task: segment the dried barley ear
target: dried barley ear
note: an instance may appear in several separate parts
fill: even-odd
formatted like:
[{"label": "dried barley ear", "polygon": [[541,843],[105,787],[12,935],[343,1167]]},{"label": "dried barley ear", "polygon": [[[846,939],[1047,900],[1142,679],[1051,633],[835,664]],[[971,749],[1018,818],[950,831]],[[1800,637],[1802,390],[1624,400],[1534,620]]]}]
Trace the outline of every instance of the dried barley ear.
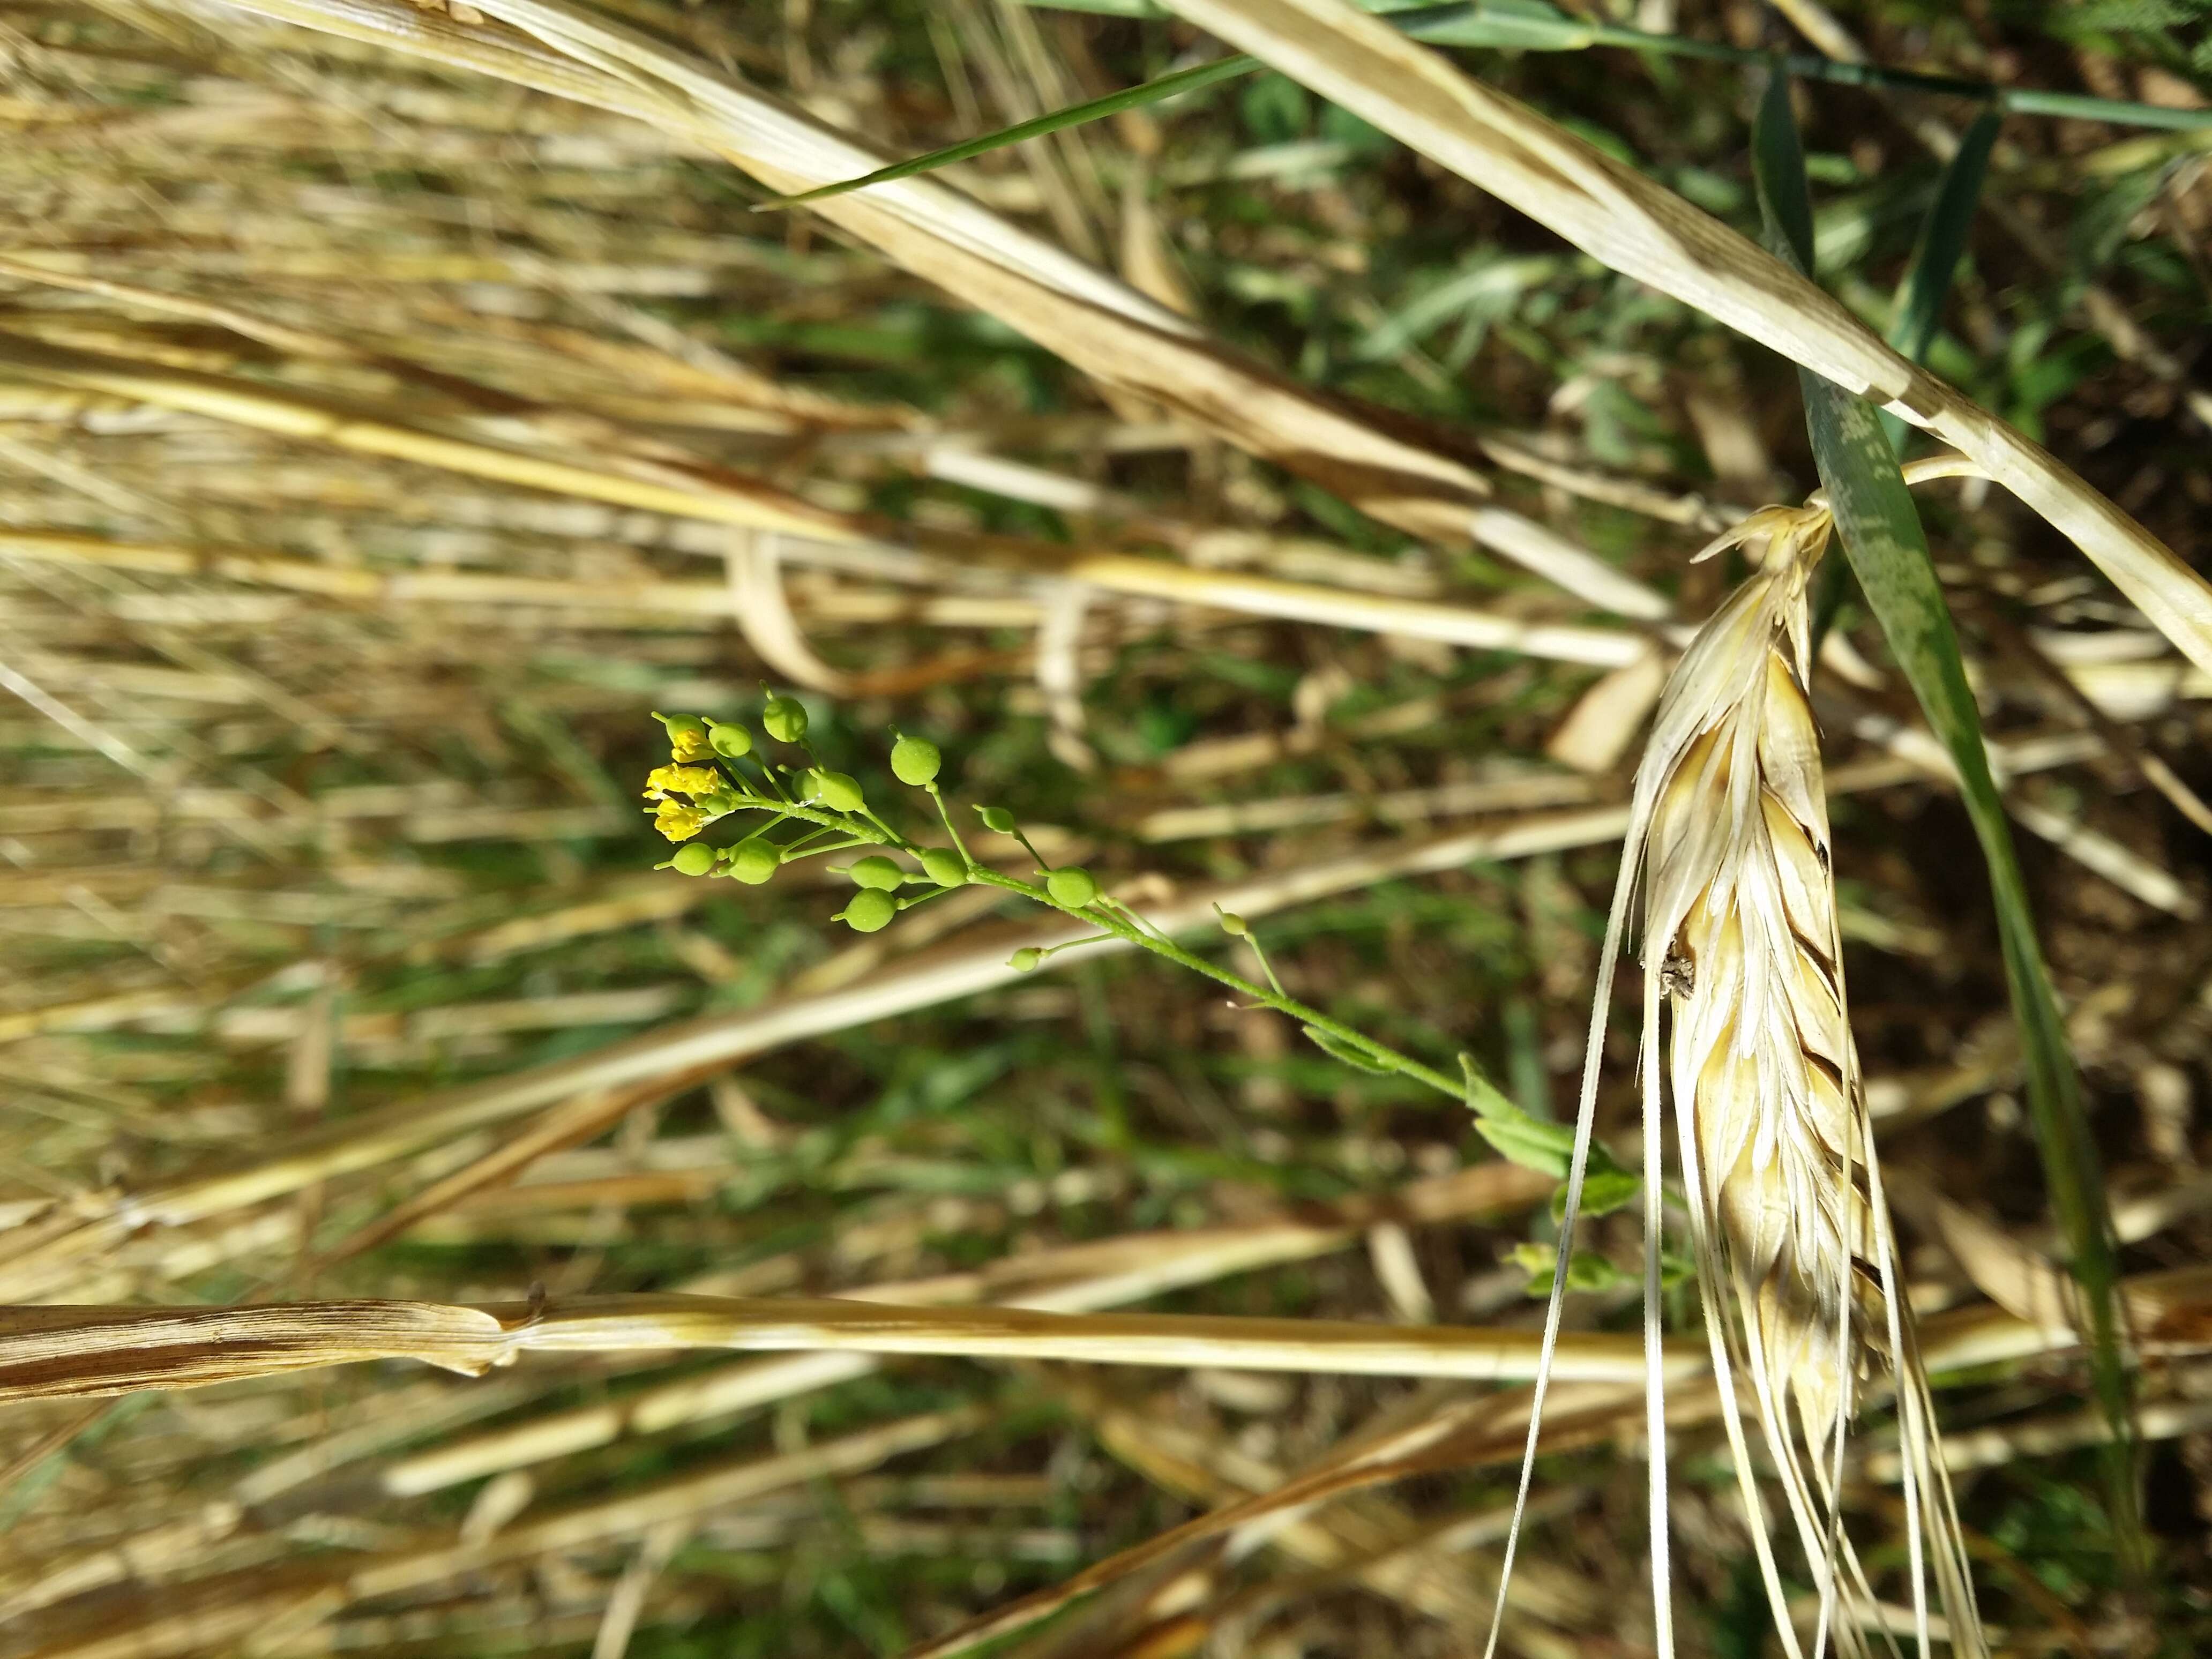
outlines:
[{"label": "dried barley ear", "polygon": [[[1764,539],[1761,567],[1698,631],[1666,684],[1638,779],[1586,1059],[1577,1146],[1587,1149],[1611,973],[1640,878],[1646,968],[1642,1059],[1645,1121],[1647,1263],[1659,1260],[1662,1096],[1671,1093],[1693,1256],[1723,1412],[1784,1650],[1802,1659],[1747,1432],[1744,1395],[1821,1601],[1814,1653],[1863,1654],[1880,1616],[1873,1588],[1841,1521],[1839,1495],[1844,1449],[1869,1376],[1885,1368],[1896,1376],[1915,1622],[1922,1654],[1931,1645],[1930,1577],[1956,1654],[1986,1654],[1954,1504],[1938,1454],[1932,1407],[1905,1300],[1848,1018],[1818,735],[1807,693],[1811,661],[1806,584],[1831,535],[1829,513],[1820,501],[1762,510],[1705,550]],[[1646,1273],[1656,1629],[1661,1654],[1672,1654],[1656,1272]],[[1554,1340],[1580,1180],[1577,1162],[1547,1332]]]}]

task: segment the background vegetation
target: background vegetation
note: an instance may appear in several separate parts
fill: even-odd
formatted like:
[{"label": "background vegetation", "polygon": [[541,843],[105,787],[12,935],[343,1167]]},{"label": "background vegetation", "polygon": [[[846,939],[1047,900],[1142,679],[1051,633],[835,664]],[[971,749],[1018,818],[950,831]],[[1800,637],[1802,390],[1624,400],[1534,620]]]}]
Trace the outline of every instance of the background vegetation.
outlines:
[{"label": "background vegetation", "polygon": [[[1083,859],[1111,892],[1202,919],[1209,896],[1249,917],[1290,994],[1449,1073],[1472,1053],[1524,1110],[1568,1111],[1657,618],[1711,611],[1733,573],[1687,556],[1740,512],[1817,483],[1789,362],[1631,281],[1295,83],[1268,72],[963,164],[950,177],[1011,220],[1193,319],[1205,339],[1433,461],[1431,500],[1518,517],[1415,537],[1346,502],[1344,454],[1271,445],[1170,398],[1101,381],[769,191],[710,152],[623,115],[223,7],[21,0],[8,11],[0,258],[0,1293],[15,1304],[510,1300],[667,1290],[1273,1316],[1416,1325],[1533,1326],[1548,1180],[1499,1162],[1471,1119],[1133,954],[1004,969],[1037,914],[971,887],[862,938],[828,920],[852,890],[798,872],[762,888],[655,873],[637,781],[666,753],[649,708],[750,714],[763,677],[795,690],[825,762],[890,794],[889,732],[926,732],[957,797],[1017,811],[1051,858]],[[536,1353],[480,1381],[392,1361],[195,1392],[0,1405],[0,1654],[896,1654],[1103,1561],[1103,1592],[998,1638],[1012,1652],[1458,1654],[1479,1641],[1520,1432],[1470,1383],[936,1358]],[[2212,1638],[2212,1183],[2197,1104],[2212,1025],[2203,755],[2211,689],[2089,564],[2001,490],[1939,483],[1917,493],[2002,769],[2041,936],[2085,1079],[2140,1370],[2148,1569],[2130,1588],[2098,1472],[2089,1364],[2061,1334],[2028,1352],[1977,1352],[1972,1321],[2056,1284],[2057,1253],[1976,837],[1878,629],[1847,592],[1820,687],[1859,1040],[1918,1300],[1980,1364],[1938,1379],[1989,1609],[2009,1650],[2191,1653]],[[2032,115],[2008,118],[1926,356],[2188,559],[2212,556],[2212,131]],[[914,154],[1204,60],[1218,50],[1188,25],[996,0],[610,8],[892,155]],[[2203,0],[1766,6],[1748,0],[1586,0],[1580,15],[1705,41],[2201,111],[2212,100]],[[1601,48],[1457,52],[1467,70],[1754,234],[1749,153],[1761,77],[1735,62]],[[1507,1641],[1538,1656],[1632,1654],[1649,1641],[1635,1393],[1567,1395]],[[1879,331],[1942,179],[1960,99],[1802,82],[1819,281]],[[1693,1425],[1679,1456],[1683,1638],[1711,1654],[1772,1650],[1726,1461]],[[1403,1476],[1143,1559],[1117,1555],[1192,1517],[1448,1419]],[[1664,597],[1567,590],[1506,556],[1539,531]],[[1632,1153],[1635,988],[1624,988],[1600,1129]],[[1894,1528],[1876,1443],[1849,1506],[1864,1530]],[[1577,1328],[1632,1330],[1632,1290],[1570,1298]],[[1608,1218],[1594,1242],[1632,1263],[1635,1224]],[[490,29],[471,7],[423,14],[423,29]],[[1251,975],[1249,946],[1214,932],[1200,947]]]}]

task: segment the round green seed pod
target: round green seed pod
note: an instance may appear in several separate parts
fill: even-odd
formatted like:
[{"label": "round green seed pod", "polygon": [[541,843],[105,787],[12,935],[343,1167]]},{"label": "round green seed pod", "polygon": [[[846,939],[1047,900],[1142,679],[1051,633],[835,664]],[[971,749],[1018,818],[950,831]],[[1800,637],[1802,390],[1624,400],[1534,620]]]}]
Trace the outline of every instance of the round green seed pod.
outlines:
[{"label": "round green seed pod", "polygon": [[1042,963],[1044,952],[1038,947],[1030,946],[1019,948],[1009,957],[1009,965],[1017,971],[1025,973],[1033,971]]},{"label": "round green seed pod", "polygon": [[905,880],[905,872],[890,858],[881,855],[870,855],[856,861],[850,868],[848,873],[856,884],[865,890],[895,891]]},{"label": "round green seed pod", "polygon": [[688,877],[704,876],[714,866],[717,855],[714,848],[703,843],[691,842],[678,848],[670,860],[671,866],[679,873]]},{"label": "round green seed pod", "polygon": [[708,720],[708,743],[717,755],[732,759],[741,757],[750,753],[754,744],[749,728],[738,724]]},{"label": "round green seed pod", "polygon": [[1088,905],[1098,897],[1099,888],[1095,878],[1085,869],[1079,866],[1067,866],[1051,872],[1047,878],[1047,890],[1055,903],[1077,909]]},{"label": "round green seed pod", "polygon": [[1011,835],[1016,832],[1017,823],[1012,814],[1005,809],[994,806],[979,806],[975,808],[985,827],[996,833]]},{"label": "round green seed pod", "polygon": [[727,875],[746,884],[762,884],[771,879],[781,867],[781,856],[775,844],[761,840],[747,840],[730,849],[726,855]]},{"label": "round green seed pod", "polygon": [[795,743],[805,736],[808,724],[806,711],[796,699],[783,696],[769,697],[763,711],[763,725],[771,737],[781,742]]},{"label": "round green seed pod", "polygon": [[890,752],[890,765],[894,775],[901,783],[915,787],[926,786],[935,780],[941,769],[941,753],[937,745],[923,738],[902,735],[895,744]]},{"label": "round green seed pod", "polygon": [[1249,925],[1242,916],[1234,913],[1218,910],[1220,925],[1224,933],[1233,937],[1246,937],[1249,932]]},{"label": "round green seed pod", "polygon": [[897,903],[887,892],[867,888],[854,895],[841,915],[841,918],[857,933],[872,933],[886,927],[897,913]]},{"label": "round green seed pod", "polygon": [[809,798],[835,811],[849,812],[858,811],[866,801],[859,782],[848,775],[816,768],[806,775]]},{"label": "round green seed pod", "polygon": [[920,857],[924,874],[939,887],[951,888],[965,884],[969,879],[968,866],[962,856],[951,848],[933,848],[923,850]]}]

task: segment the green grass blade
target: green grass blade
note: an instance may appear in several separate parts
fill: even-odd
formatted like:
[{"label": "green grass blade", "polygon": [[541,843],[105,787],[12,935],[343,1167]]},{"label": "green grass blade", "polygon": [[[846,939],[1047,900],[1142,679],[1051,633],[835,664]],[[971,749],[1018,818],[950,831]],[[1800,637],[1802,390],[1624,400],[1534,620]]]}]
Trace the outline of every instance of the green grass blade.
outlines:
[{"label": "green grass blade", "polygon": [[1893,346],[1916,362],[1922,362],[1931,342],[1978,205],[1990,155],[2002,120],[1994,111],[1984,111],[1968,129],[1945,173],[1936,199],[1923,225],[1888,337]]},{"label": "green grass blade", "polygon": [[[1936,199],[1924,220],[1899,295],[1888,338],[1892,345],[1916,362],[1925,362],[1978,206],[1990,154],[2002,122],[1998,112],[1984,110],[1969,128],[1944,174]],[[1906,424],[1895,415],[1883,413],[1880,421],[1893,447],[1902,455]]]},{"label": "green grass blade", "polygon": [[1258,60],[1240,54],[1162,76],[1086,102],[1051,112],[1007,128],[921,155],[860,176],[757,204],[755,212],[786,209],[931,171],[1011,145],[1103,118],[1123,111],[1206,88],[1258,70]]},{"label": "green grass blade", "polygon": [[[2051,1204],[2066,1241],[2087,1319],[2095,1389],[2113,1433],[2108,1474],[2114,1530],[2126,1555],[2137,1550],[2130,1380],[2122,1351],[2116,1245],[2096,1146],[2087,1123],[2078,1069],[2036,934],[2033,916],[1965,672],[1962,653],[1910,491],[1874,408],[1819,376],[1800,373],[1812,448],[1847,557],[1932,730],[1949,752],[1959,774],[1960,793],[1987,863],[2008,986],[2020,1033],[2033,1120]],[[1812,268],[1811,210],[1785,84],[1777,78],[1761,105],[1753,145],[1754,171],[1774,249],[1808,271]]]}]

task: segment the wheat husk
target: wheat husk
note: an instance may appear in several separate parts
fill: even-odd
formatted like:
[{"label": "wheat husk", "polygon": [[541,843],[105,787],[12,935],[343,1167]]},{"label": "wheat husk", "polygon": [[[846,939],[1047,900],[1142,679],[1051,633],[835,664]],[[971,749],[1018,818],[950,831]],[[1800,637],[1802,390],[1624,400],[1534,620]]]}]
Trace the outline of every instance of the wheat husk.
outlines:
[{"label": "wheat husk", "polygon": [[[1808,696],[1811,655],[1807,581],[1832,533],[1830,516],[1819,502],[1756,513],[1705,550],[1764,540],[1763,565],[1700,629],[1668,678],[1639,769],[1595,1006],[1562,1240],[1571,1235],[1588,1149],[1611,969],[1638,882],[1643,890],[1645,1305],[1654,1613],[1661,1653],[1672,1653],[1665,1403],[1659,1311],[1662,1234],[1662,1115],[1671,1097],[1698,1291],[1722,1408],[1766,1591],[1787,1652],[1800,1655],[1747,1431],[1754,1426],[1821,1596],[1815,1650],[1861,1654],[1880,1607],[1839,1513],[1840,1474],[1865,1383],[1879,1366],[1893,1373],[1902,1439],[1914,1620],[1923,1653],[1930,1643],[1930,1572],[1955,1653],[1985,1652],[1959,1521],[1941,1458],[1917,1337],[1901,1291],[1858,1059],[1849,1027],[1819,738]],[[1558,1340],[1561,1292],[1554,1287],[1547,1340]]]}]

